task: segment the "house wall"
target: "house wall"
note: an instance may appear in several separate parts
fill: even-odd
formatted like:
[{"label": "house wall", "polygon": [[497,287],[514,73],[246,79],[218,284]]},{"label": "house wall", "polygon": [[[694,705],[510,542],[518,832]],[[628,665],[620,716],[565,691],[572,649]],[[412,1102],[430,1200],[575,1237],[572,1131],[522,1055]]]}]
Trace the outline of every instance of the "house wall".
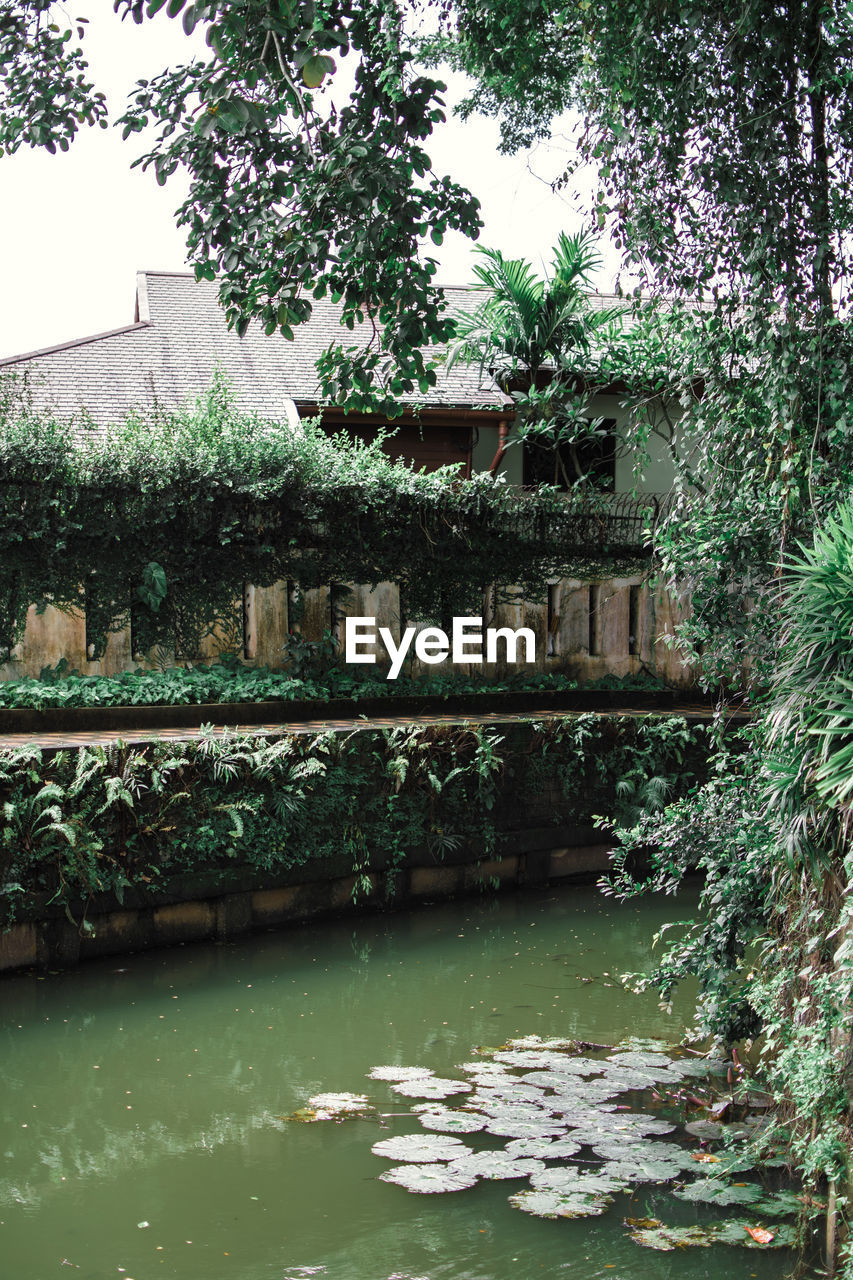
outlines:
[{"label": "house wall", "polygon": [[[648,442],[648,457],[639,473],[635,473],[635,452],[626,448],[617,449],[615,487],[617,494],[630,492],[664,494],[671,489],[675,473],[673,463],[665,442],[658,434],[652,434]],[[472,460],[474,472],[488,471],[498,449],[499,429],[497,425],[484,425],[476,429]],[[589,403],[590,418],[615,418],[617,439],[628,416],[627,411],[621,406],[619,393],[595,396]],[[497,473],[505,478],[511,484],[521,485],[522,481],[522,450],[515,430],[511,429],[508,436],[508,447]]]},{"label": "house wall", "polygon": [[[425,679],[451,671],[491,680],[516,672],[558,672],[586,682],[608,674],[620,676],[649,672],[673,684],[687,688],[694,679],[668,642],[682,613],[678,603],[637,575],[581,582],[577,580],[555,580],[542,600],[496,601],[493,590],[487,593],[482,612],[484,627],[530,628],[536,636],[535,662],[507,663],[501,643],[498,662],[451,666],[449,661],[429,666],[409,659],[402,673]],[[250,588],[243,601],[247,612],[245,659],[246,665],[280,667],[289,630],[298,630],[306,640],[317,640],[332,627],[342,640],[346,616],[375,617],[377,627],[388,627],[397,643],[400,633],[399,590],[393,583],[380,583],[376,588],[354,585],[349,596],[335,595],[335,621],[330,587],[303,592],[298,613],[288,598],[287,584],[280,583],[268,588]],[[127,628],[112,635],[102,660],[89,662],[85,650],[85,621],[81,612],[64,613],[49,606],[41,615],[31,608],[23,641],[14,649],[12,660],[0,666],[0,680],[33,676],[64,658],[70,669],[89,675],[111,675],[141,665],[154,670],[158,665],[187,664],[172,653],[150,653],[134,661]],[[358,667],[358,673],[380,675],[387,662],[382,644],[377,642],[377,665]],[[216,637],[210,637],[200,658],[210,660],[217,655]]]}]

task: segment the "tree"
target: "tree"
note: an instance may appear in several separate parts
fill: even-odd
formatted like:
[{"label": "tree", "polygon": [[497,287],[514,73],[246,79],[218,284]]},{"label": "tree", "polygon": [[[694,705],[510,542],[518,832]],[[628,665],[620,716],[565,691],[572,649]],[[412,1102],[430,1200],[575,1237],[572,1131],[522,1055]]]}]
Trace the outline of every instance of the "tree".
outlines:
[{"label": "tree", "polygon": [[[548,133],[554,111],[572,107],[579,113],[579,159],[596,163],[601,180],[593,208],[598,225],[611,227],[631,267],[644,276],[644,290],[701,305],[704,312],[683,377],[674,376],[670,389],[685,406],[684,435],[691,440],[691,468],[679,480],[680,499],[658,543],[667,578],[691,589],[695,610],[692,634],[715,677],[759,641],[772,648],[778,590],[774,567],[794,540],[830,509],[853,475],[853,389],[849,325],[853,168],[853,16],[841,3],[801,0],[657,4],[647,0],[613,0],[567,7],[461,0],[427,48],[433,57],[450,56],[478,82],[468,105],[500,115],[507,148]],[[556,47],[564,56],[537,66]]]},{"label": "tree", "polygon": [[554,251],[551,277],[544,280],[536,276],[530,262],[506,259],[497,249],[481,248],[475,275],[488,296],[471,312],[461,312],[455,317],[456,333],[448,352],[448,368],[460,361],[479,364],[515,402],[517,438],[529,448],[545,451],[550,461],[553,483],[569,487],[595,478],[595,465],[604,438],[600,422],[590,419],[588,405],[593,364],[601,359],[601,344],[617,317],[615,310],[593,310],[586,291],[601,262],[592,237],[586,232],[570,237],[563,233]]},{"label": "tree", "polygon": [[[419,251],[451,229],[476,237],[480,226],[476,199],[450,179],[434,174],[423,145],[442,115],[442,82],[416,72],[405,36],[401,9],[391,0],[283,3],[273,0],[114,0],[116,11],[141,23],[163,11],[182,20],[185,31],[204,27],[210,55],[140,83],[120,123],[126,138],[152,128],[155,138],[136,163],[151,169],[161,184],[180,168],[190,176],[190,192],[178,212],[197,277],[219,281],[220,297],[230,323],[243,331],[253,319],[287,337],[311,314],[311,299],[330,295],[341,302],[344,325],[371,321],[375,336],[366,349],[330,350],[320,364],[323,394],[352,408],[390,407],[404,395],[428,391],[436,376],[422,350],[449,337],[451,328],[441,291],[434,286],[435,260]],[[80,123],[105,122],[104,99],[87,79],[83,52],[58,5],[54,24],[50,0],[3,0],[0,4],[0,144],[7,153],[24,144],[66,149]],[[353,84],[337,63],[341,58],[354,65]]]}]

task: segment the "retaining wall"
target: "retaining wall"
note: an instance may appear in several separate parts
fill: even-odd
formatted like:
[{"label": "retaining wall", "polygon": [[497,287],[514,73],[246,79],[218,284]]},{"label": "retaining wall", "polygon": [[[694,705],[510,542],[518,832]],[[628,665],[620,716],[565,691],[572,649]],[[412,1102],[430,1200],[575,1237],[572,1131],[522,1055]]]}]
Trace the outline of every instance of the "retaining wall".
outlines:
[{"label": "retaining wall", "polygon": [[52,969],[70,967],[85,959],[206,939],[228,941],[259,930],[282,927],[325,916],[411,906],[421,901],[544,884],[550,881],[589,882],[608,868],[610,846],[593,826],[538,828],[506,835],[500,858],[485,858],[474,849],[456,851],[439,862],[425,850],[414,850],[401,866],[374,860],[366,885],[355,876],[350,858],[319,859],[268,875],[239,868],[224,883],[222,874],[197,873],[176,878],[153,894],[140,887],[128,889],[121,904],[111,895],[98,895],[84,903],[70,903],[69,911],[49,902],[47,894],[33,894],[13,925],[0,935],[0,972],[29,967]]}]

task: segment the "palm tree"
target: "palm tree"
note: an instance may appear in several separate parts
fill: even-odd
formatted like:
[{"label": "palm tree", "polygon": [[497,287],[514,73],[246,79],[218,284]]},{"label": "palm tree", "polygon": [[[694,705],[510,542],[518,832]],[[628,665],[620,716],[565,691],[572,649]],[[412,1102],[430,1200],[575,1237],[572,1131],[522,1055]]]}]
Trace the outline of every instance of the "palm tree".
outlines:
[{"label": "palm tree", "polygon": [[619,314],[617,309],[592,309],[587,292],[601,259],[590,233],[584,232],[571,236],[561,233],[554,251],[551,276],[541,279],[528,261],[507,259],[496,249],[478,248],[482,260],[473,270],[480,284],[473,286],[489,294],[473,312],[460,312],[455,315],[456,334],[448,349],[447,369],[460,362],[480,365],[515,402],[517,437],[552,452],[554,484],[561,480],[568,487],[590,477],[590,467],[582,462],[583,443],[602,439],[601,424],[591,421],[588,414],[589,376],[596,360],[596,348]]}]

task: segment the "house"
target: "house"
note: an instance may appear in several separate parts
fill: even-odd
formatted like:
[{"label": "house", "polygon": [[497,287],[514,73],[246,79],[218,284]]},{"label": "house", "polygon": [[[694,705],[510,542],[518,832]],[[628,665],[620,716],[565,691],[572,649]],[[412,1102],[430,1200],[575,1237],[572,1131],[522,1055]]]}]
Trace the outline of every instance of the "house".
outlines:
[{"label": "house", "polygon": [[[404,414],[389,424],[385,418],[323,407],[319,402],[315,360],[329,344],[359,337],[340,328],[338,309],[328,300],[315,302],[311,321],[297,329],[292,343],[252,325],[243,339],[227,328],[215,285],[181,273],[143,272],[138,275],[134,322],[113,330],[0,361],[0,375],[24,380],[33,404],[68,422],[78,439],[102,431],[134,410],[179,408],[204,393],[217,369],[227,377],[238,409],[295,425],[303,417],[320,415],[324,425],[370,440],[381,428],[394,430],[382,448],[422,469],[457,466],[462,477],[488,469],[517,485],[541,480],[529,450],[512,446],[512,403],[481,370],[468,364],[442,371],[429,395],[408,403]],[[658,635],[673,628],[673,605],[650,594],[639,574],[634,579],[553,584],[547,600],[500,607],[514,626],[531,625],[539,638],[536,666],[544,670],[567,669],[585,677],[650,668],[670,678],[688,678]],[[64,657],[71,667],[96,675],[122,669],[146,658],[134,653],[132,635],[117,633],[100,662],[90,661],[84,620],[48,610],[39,616],[32,611],[24,639],[0,673],[5,678],[34,673]],[[632,456],[613,445],[608,455],[615,505],[640,542],[644,507],[651,508],[669,488],[673,472],[663,450],[647,464],[642,482],[636,483]],[[287,585],[277,589],[244,588],[244,661],[277,664],[289,626]],[[301,626],[308,637],[342,622],[332,590],[305,592]],[[342,611],[373,614],[399,626],[393,584],[382,584],[373,592],[356,588]],[[617,385],[594,397],[589,412],[609,424],[615,443],[624,413]],[[471,290],[447,289],[451,309],[471,305]],[[607,306],[614,300],[596,295],[591,305]],[[202,657],[215,654],[214,639]]]}]

